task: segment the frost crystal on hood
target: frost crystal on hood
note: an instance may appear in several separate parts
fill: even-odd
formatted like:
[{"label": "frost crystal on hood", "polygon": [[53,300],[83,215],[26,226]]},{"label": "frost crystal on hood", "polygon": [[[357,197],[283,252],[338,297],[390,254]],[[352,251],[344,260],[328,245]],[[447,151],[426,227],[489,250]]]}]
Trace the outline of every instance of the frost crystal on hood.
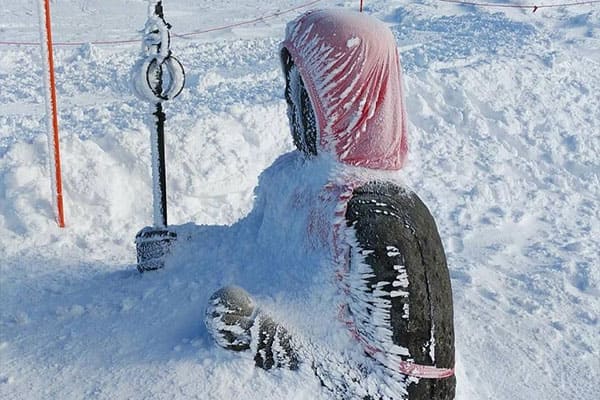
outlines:
[{"label": "frost crystal on hood", "polygon": [[408,148],[406,140],[406,121],[401,81],[401,69],[393,35],[385,25],[377,19],[345,10],[320,10],[305,14],[287,26],[285,41],[281,44],[291,55],[305,84],[314,109],[319,137],[319,149],[335,155],[338,161],[350,165],[385,170],[398,170],[403,166]]}]

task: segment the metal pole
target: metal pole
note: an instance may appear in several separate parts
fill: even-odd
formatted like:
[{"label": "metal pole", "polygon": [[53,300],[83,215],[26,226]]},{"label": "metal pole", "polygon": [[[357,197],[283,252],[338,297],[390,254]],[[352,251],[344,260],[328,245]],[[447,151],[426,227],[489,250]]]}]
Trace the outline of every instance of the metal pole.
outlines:
[{"label": "metal pole", "polygon": [[136,247],[138,262],[137,268],[141,272],[158,269],[164,267],[165,259],[170,252],[171,243],[177,239],[176,233],[168,228],[167,217],[166,165],[165,158],[165,131],[164,126],[166,119],[162,103],[178,96],[184,87],[185,75],[181,63],[171,55],[169,30],[171,26],[164,19],[162,1],[158,0],[149,0],[149,15],[146,24],[143,42],[143,59],[136,64],[133,75],[135,92],[138,97],[149,102],[151,106],[150,112],[152,116],[150,121],[151,139],[153,206],[153,226],[143,228],[136,236]]},{"label": "metal pole", "polygon": [[155,108],[154,117],[155,115],[155,128],[152,132],[152,140],[153,146],[152,151],[153,155],[152,159],[153,165],[153,180],[154,226],[158,228],[165,228],[167,225],[167,201],[166,178],[165,146],[164,133],[164,124],[166,117],[161,102],[157,102]]}]

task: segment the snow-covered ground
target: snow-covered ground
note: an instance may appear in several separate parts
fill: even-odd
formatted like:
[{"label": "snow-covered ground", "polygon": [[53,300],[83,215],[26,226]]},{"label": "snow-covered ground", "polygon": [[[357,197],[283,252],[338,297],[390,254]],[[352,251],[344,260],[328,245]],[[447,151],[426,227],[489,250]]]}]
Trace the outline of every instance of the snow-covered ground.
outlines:
[{"label": "snow-covered ground", "polygon": [[[251,211],[259,174],[292,147],[285,112],[278,49],[286,21],[299,14],[299,10],[248,25],[197,35],[173,38],[173,51],[187,69],[187,85],[181,96],[166,106],[169,218],[182,240],[164,271],[139,275],[135,269],[134,233],[152,221],[151,206],[149,133],[144,120],[149,107],[132,97],[128,72],[140,53],[138,44],[61,46],[56,55],[67,229],[60,230],[54,222],[46,141],[40,49],[34,46],[0,45],[0,397],[4,399],[326,399],[314,377],[283,371],[268,373],[254,368],[251,360],[214,347],[201,320],[208,296],[222,284],[241,283],[265,305],[286,314],[297,325],[319,318],[304,309],[303,273],[252,251],[253,232],[229,227]],[[397,38],[403,64],[410,130],[410,164],[400,175],[428,204],[437,221],[448,256],[454,292],[458,364],[458,399],[595,399],[600,380],[600,14],[598,5],[532,10],[480,8],[433,1],[366,0],[366,11],[387,22]],[[136,39],[146,16],[146,0],[53,0],[54,40],[64,42]],[[176,35],[249,20],[308,3],[298,0],[263,2],[248,1],[164,0],[165,14]],[[1,1],[0,42],[38,40],[36,1]],[[317,6],[358,8],[358,1],[325,0]]]}]

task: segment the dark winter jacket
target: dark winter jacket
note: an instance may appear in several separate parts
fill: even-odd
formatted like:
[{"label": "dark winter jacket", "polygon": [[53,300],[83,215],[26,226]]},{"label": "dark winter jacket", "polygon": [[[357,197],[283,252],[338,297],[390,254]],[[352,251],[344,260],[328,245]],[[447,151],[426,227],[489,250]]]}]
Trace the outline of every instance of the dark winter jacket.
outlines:
[{"label": "dark winter jacket", "polygon": [[[348,228],[354,229],[358,247],[350,254],[361,254],[364,258],[360,261],[350,260],[350,274],[360,274],[362,285],[354,290],[368,294],[366,304],[362,304],[367,313],[358,310],[357,314],[367,319],[356,323],[361,326],[364,337],[375,346],[382,340],[377,339],[379,329],[390,329],[392,346],[380,343],[391,353],[382,358],[387,367],[396,372],[403,372],[410,364],[398,368],[400,360],[413,362],[417,365],[432,366],[447,370],[454,369],[454,339],[452,294],[444,250],[434,221],[429,211],[417,195],[388,182],[373,182],[356,189],[348,204],[345,217]],[[408,386],[409,399],[445,400],[454,398],[455,378],[447,371],[440,374],[444,376],[434,379],[423,379]],[[380,310],[387,317],[379,319],[372,317],[383,302],[389,302],[391,307]],[[360,271],[351,271],[360,262],[368,269]],[[409,354],[401,354],[393,349],[407,349]]]}]

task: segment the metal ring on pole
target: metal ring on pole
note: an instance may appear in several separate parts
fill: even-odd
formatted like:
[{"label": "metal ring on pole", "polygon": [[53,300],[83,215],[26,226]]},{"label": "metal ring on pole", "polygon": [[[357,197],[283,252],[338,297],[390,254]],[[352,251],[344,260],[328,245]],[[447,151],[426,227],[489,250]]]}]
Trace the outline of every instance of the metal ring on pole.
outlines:
[{"label": "metal ring on pole", "polygon": [[[185,83],[185,73],[182,64],[175,57],[169,56],[158,63],[158,58],[153,58],[148,64],[146,72],[146,83],[156,98],[160,100],[168,101],[178,96],[183,90]],[[157,74],[161,75],[162,85],[162,90],[159,92],[152,83],[152,77]],[[164,75],[165,68],[168,75]],[[152,69],[158,69],[158,72],[157,72]]]},{"label": "metal ring on pole", "polygon": [[132,72],[133,89],[136,96],[145,101],[153,103],[171,100],[179,95],[185,86],[185,72],[181,63],[172,54],[170,49],[171,39],[170,31],[171,25],[165,21],[162,8],[162,2],[158,0],[149,0],[149,16],[144,28],[144,36],[142,42],[142,52],[145,57],[137,62]]},{"label": "metal ring on pole", "polygon": [[[134,91],[137,97],[143,100],[153,103],[159,101],[166,101],[174,99],[183,91],[185,84],[185,72],[183,66],[179,60],[173,56],[169,56],[159,61],[160,57],[154,56],[146,59],[139,63],[133,71],[133,81]],[[161,81],[160,92],[155,80],[158,76]]]}]

